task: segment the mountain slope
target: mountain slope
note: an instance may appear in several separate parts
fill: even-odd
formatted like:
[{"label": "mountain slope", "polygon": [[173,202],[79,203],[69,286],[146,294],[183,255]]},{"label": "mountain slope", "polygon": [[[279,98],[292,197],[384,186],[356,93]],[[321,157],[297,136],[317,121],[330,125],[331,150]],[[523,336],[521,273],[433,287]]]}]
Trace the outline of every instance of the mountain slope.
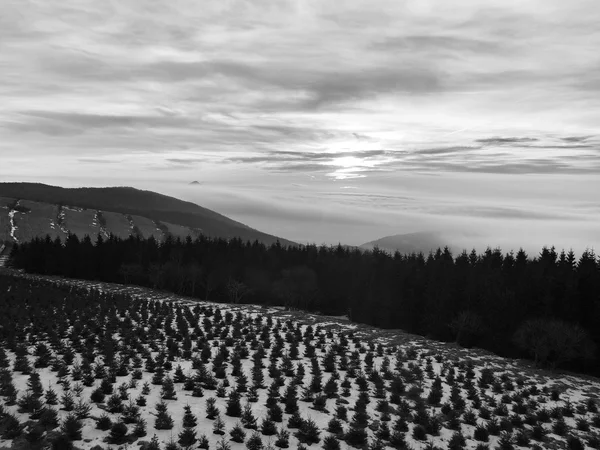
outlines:
[{"label": "mountain slope", "polygon": [[58,206],[59,210],[65,206],[117,213],[128,216],[138,216],[160,224],[166,223],[195,230],[209,236],[226,238],[239,237],[245,240],[257,240],[268,245],[279,240],[282,245],[290,245],[295,243],[259,231],[198,205],[154,192],[127,187],[91,188],[65,188],[37,183],[0,183],[0,197],[17,200],[26,200],[43,204]]},{"label": "mountain slope", "polygon": [[401,234],[388,236],[360,245],[360,248],[368,250],[377,247],[382,250],[386,250],[392,252],[398,251],[404,254],[417,253],[421,252],[426,254],[433,250],[434,251],[438,248],[443,248],[447,245],[452,251],[452,245],[443,239],[441,235],[437,233],[427,232],[416,232],[418,233]]}]

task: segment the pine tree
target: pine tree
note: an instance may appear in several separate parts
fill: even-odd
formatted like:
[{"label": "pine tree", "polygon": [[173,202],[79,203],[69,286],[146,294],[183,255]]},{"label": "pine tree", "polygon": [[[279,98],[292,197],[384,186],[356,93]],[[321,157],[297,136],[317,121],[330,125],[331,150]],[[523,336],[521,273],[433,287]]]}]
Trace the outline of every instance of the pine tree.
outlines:
[{"label": "pine tree", "polygon": [[140,408],[130,400],[128,405],[124,406],[121,419],[122,419],[124,423],[129,424],[135,423],[140,415]]},{"label": "pine tree", "polygon": [[104,402],[105,396],[105,394],[101,388],[96,388],[98,389],[93,390],[90,396],[90,400],[95,403],[100,403]]},{"label": "pine tree", "polygon": [[2,418],[2,425],[0,428],[0,436],[4,439],[11,440],[18,437],[22,434],[24,427],[20,422],[14,415],[10,414],[4,414]]},{"label": "pine tree", "polygon": [[236,383],[236,390],[241,393],[247,392],[248,388],[247,386],[248,382],[248,379],[246,375],[245,375],[242,371],[238,377],[237,376]]},{"label": "pine tree", "polygon": [[274,422],[280,423],[283,419],[283,411],[279,405],[276,404],[268,410],[268,418]]},{"label": "pine tree", "polygon": [[248,440],[246,444],[246,448],[249,450],[262,450],[264,446],[262,440],[261,436],[258,432],[254,432]]},{"label": "pine tree", "polygon": [[512,434],[507,432],[503,432],[500,437],[497,448],[500,450],[513,450],[514,448],[513,442],[513,438]]},{"label": "pine tree", "polygon": [[114,395],[111,395],[107,402],[107,408],[109,412],[114,413],[118,413],[122,412],[124,407],[120,396],[116,394],[112,394]]},{"label": "pine tree", "polygon": [[34,394],[30,391],[29,391],[18,400],[19,410],[17,410],[21,413],[27,413],[31,414],[38,410],[42,409],[42,404],[38,397],[34,396]]},{"label": "pine tree", "polygon": [[203,397],[204,395],[204,393],[202,387],[200,383],[195,383],[193,387],[192,394],[193,397]]},{"label": "pine tree", "polygon": [[260,367],[256,366],[255,365],[252,372],[252,376],[254,387],[258,389],[264,388],[264,376],[263,371]]},{"label": "pine tree", "polygon": [[113,386],[109,379],[107,378],[103,378],[99,388],[106,395],[111,395],[113,392]]},{"label": "pine tree", "polygon": [[31,371],[31,366],[27,357],[26,354],[21,354],[16,357],[13,370],[16,372],[20,372],[23,374],[29,374]]},{"label": "pine tree", "polygon": [[216,446],[216,450],[231,450],[231,446],[229,444],[225,439],[226,438],[222,438],[217,444]]},{"label": "pine tree", "polygon": [[241,417],[241,421],[245,429],[252,429],[257,430],[257,420],[254,415],[250,404],[246,403]]},{"label": "pine tree", "polygon": [[111,428],[112,424],[111,418],[105,412],[98,420],[96,424],[96,428],[100,430],[105,431]]},{"label": "pine tree", "polygon": [[277,432],[277,428],[275,422],[274,422],[268,418],[264,418],[261,424],[260,428],[263,435],[267,436],[271,436],[276,434]]},{"label": "pine tree", "polygon": [[193,428],[197,426],[197,420],[196,416],[192,413],[191,408],[188,404],[184,408],[183,427],[186,428]]},{"label": "pine tree", "polygon": [[173,438],[172,436],[170,442],[167,443],[165,447],[165,450],[181,450],[178,444],[178,443],[173,440]]},{"label": "pine tree", "polygon": [[285,414],[292,414],[298,411],[298,402],[296,388],[295,384],[290,384],[286,390],[284,394],[285,402]]},{"label": "pine tree", "polygon": [[258,402],[259,397],[258,392],[258,388],[255,386],[251,386],[248,391],[246,398],[248,402],[254,403]]},{"label": "pine tree", "polygon": [[160,444],[157,436],[155,435],[154,434],[150,442],[146,448],[146,450],[160,450]]},{"label": "pine tree", "polygon": [[44,390],[41,382],[39,373],[35,372],[31,372],[27,384],[28,388],[37,399],[43,396]]},{"label": "pine tree", "polygon": [[320,442],[320,432],[315,422],[311,418],[303,421],[302,425],[299,432],[297,434],[298,439],[303,443],[310,445],[315,444]]},{"label": "pine tree", "polygon": [[173,381],[169,376],[165,376],[162,381],[161,398],[165,400],[176,400],[177,398]]},{"label": "pine tree", "polygon": [[195,429],[189,427],[185,427],[182,432],[179,433],[178,438],[178,442],[182,447],[186,449],[190,449],[197,441],[197,437]]},{"label": "pine tree", "polygon": [[84,401],[80,398],[77,403],[76,403],[74,408],[74,412],[78,419],[81,420],[88,418],[90,414],[92,408],[90,404]]},{"label": "pine tree", "polygon": [[137,437],[142,437],[146,436],[147,432],[146,431],[146,420],[141,417],[139,417],[136,422],[132,434]]},{"label": "pine tree", "polygon": [[74,445],[66,434],[60,434],[54,438],[51,443],[51,450],[72,450],[74,449]]},{"label": "pine tree", "polygon": [[157,409],[155,424],[155,429],[160,430],[165,430],[172,429],[174,425],[173,419],[169,414],[167,410],[167,405],[162,401],[156,404],[156,411]]},{"label": "pine tree", "polygon": [[2,388],[2,394],[5,398],[5,406],[11,406],[17,403],[18,395],[18,391],[12,381],[6,383]]},{"label": "pine tree", "polygon": [[448,446],[449,450],[461,450],[465,448],[466,444],[466,440],[464,436],[460,431],[456,431],[452,436],[449,442]]},{"label": "pine tree", "polygon": [[211,397],[206,400],[206,418],[210,419],[211,420],[215,419],[220,413],[218,407],[216,407],[216,399],[212,397]]},{"label": "pine tree", "polygon": [[237,423],[232,429],[230,432],[231,440],[238,443],[244,443],[246,435],[246,433],[243,428],[241,423]]},{"label": "pine tree", "polygon": [[220,416],[217,416],[213,424],[213,432],[214,434],[223,435],[225,434],[225,424],[223,420]]},{"label": "pine tree", "polygon": [[334,436],[327,436],[324,440],[322,449],[327,450],[340,450],[340,443],[338,439]]},{"label": "pine tree", "polygon": [[43,441],[43,435],[45,430],[41,426],[35,425],[36,426],[30,427],[29,431],[25,435],[25,439],[33,449],[39,448]]},{"label": "pine tree", "polygon": [[42,426],[46,431],[52,430],[57,427],[58,427],[59,423],[58,418],[58,413],[55,409],[51,408],[44,408],[38,420],[38,425]]},{"label": "pine tree", "polygon": [[226,409],[226,415],[232,417],[241,417],[242,413],[242,409],[240,401],[240,394],[235,390],[230,393]]},{"label": "pine tree", "polygon": [[83,426],[81,422],[77,418],[74,414],[68,414],[65,418],[61,426],[61,430],[71,441],[77,440],[81,440],[82,436],[81,432]]},{"label": "pine tree", "polygon": [[118,445],[124,443],[126,440],[128,429],[125,423],[121,422],[118,422],[112,425],[108,440],[112,444],[116,444]]},{"label": "pine tree", "polygon": [[180,365],[177,365],[174,376],[174,382],[177,383],[184,383],[186,380],[187,379],[183,372],[183,371]]},{"label": "pine tree", "polygon": [[304,424],[304,420],[300,415],[298,411],[294,412],[288,421],[288,423],[287,427],[290,429],[296,428],[300,429],[303,425]]},{"label": "pine tree", "polygon": [[362,447],[366,445],[368,441],[368,435],[365,429],[366,428],[354,426],[351,425],[348,431],[345,435],[345,439],[348,445],[355,447]]},{"label": "pine tree", "polygon": [[406,442],[405,433],[395,430],[391,433],[390,440],[390,444],[395,448],[402,448],[406,446]]},{"label": "pine tree", "polygon": [[[162,366],[162,365],[157,364],[154,368],[153,372],[153,376],[151,382],[154,385],[161,385],[163,381],[164,375],[164,370]],[[147,367],[147,371],[148,369],[148,365]]]},{"label": "pine tree", "polygon": [[198,440],[198,447],[201,449],[205,450],[209,450],[209,442],[208,438],[205,434],[201,434]]},{"label": "pine tree", "polygon": [[328,431],[333,434],[337,435],[342,434],[343,430],[342,422],[337,418],[333,417],[333,418],[329,420],[328,425],[327,431]]},{"label": "pine tree", "polygon": [[66,411],[71,411],[74,409],[75,403],[73,396],[71,392],[65,391],[61,397],[62,409]]},{"label": "pine tree", "polygon": [[290,433],[286,429],[282,428],[278,431],[277,436],[277,438],[274,445],[280,448],[285,449],[289,448],[289,441]]}]

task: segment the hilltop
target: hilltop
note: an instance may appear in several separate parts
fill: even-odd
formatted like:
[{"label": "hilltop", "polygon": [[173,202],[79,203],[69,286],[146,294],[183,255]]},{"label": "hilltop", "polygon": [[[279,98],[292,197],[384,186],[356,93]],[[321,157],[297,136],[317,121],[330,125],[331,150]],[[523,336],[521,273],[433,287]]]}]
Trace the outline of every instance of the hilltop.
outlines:
[{"label": "hilltop", "polygon": [[81,188],[65,188],[37,183],[0,183],[0,239],[10,242],[27,240],[37,236],[64,237],[69,232],[82,236],[86,234],[111,233],[123,237],[136,234],[145,237],[152,235],[159,239],[168,234],[178,237],[205,235],[213,237],[228,238],[238,237],[242,239],[270,244],[280,241],[282,245],[291,245],[295,243],[262,232],[201,206],[158,193],[129,187]]},{"label": "hilltop", "polygon": [[451,245],[442,238],[439,234],[431,232],[415,232],[417,233],[400,234],[388,236],[362,244],[358,247],[365,250],[371,250],[376,247],[382,250],[393,252],[398,251],[403,254],[420,253],[426,254],[439,248],[443,248],[446,246],[451,247]]}]

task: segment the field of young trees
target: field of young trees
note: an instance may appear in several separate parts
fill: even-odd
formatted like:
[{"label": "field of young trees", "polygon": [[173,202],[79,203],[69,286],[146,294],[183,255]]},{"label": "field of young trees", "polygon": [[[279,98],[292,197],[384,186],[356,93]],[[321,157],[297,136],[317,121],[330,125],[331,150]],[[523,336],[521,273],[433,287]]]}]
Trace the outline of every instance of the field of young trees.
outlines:
[{"label": "field of young trees", "polygon": [[106,449],[110,448],[243,450],[368,448],[433,449],[600,448],[599,382],[575,377],[551,377],[534,371],[516,370],[512,363],[495,357],[458,358],[450,349],[416,337],[395,345],[350,323],[335,325],[325,321],[307,323],[291,313],[265,314],[269,309],[186,300],[176,297],[126,294],[83,282],[55,281],[6,273],[0,280],[0,448],[25,449]]},{"label": "field of young trees", "polygon": [[447,342],[455,341],[465,347],[477,346],[506,357],[530,358],[543,365],[572,370],[600,376],[600,261],[591,250],[577,256],[572,252],[558,252],[552,248],[545,248],[537,255],[530,256],[524,251],[502,253],[499,249],[453,255],[445,248],[429,254],[392,255],[376,250],[369,252],[338,247],[264,245],[235,239],[188,238],[184,240],[168,238],[163,242],[131,237],[125,240],[114,237],[91,239],[70,235],[66,240],[36,239],[14,247],[10,264],[28,272],[145,286],[195,298],[226,303],[241,303],[284,306],[291,309],[349,316],[350,321],[391,329],[398,329]]}]

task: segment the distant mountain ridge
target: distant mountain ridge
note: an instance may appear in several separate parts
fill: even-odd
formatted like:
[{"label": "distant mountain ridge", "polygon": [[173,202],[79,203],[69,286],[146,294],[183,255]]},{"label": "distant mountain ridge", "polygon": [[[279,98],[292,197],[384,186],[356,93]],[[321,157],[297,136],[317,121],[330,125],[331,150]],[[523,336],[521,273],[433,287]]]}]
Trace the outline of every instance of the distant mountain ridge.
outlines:
[{"label": "distant mountain ridge", "polygon": [[449,242],[445,241],[439,233],[431,232],[418,232],[414,233],[402,234],[388,236],[362,244],[358,247],[365,250],[370,250],[376,247],[382,250],[385,250],[392,253],[396,251],[405,254],[417,253],[421,252],[427,255],[430,251],[434,251],[440,248],[449,247],[452,252],[456,250]]},{"label": "distant mountain ridge", "polygon": [[[291,241],[267,234],[196,204],[154,192],[128,187],[84,188],[65,188],[37,183],[0,183],[0,197],[4,197],[8,206],[11,200],[25,200],[58,207],[59,211],[55,220],[51,217],[47,227],[53,229],[59,227],[62,220],[58,216],[63,207],[73,207],[104,212],[105,211],[124,215],[130,223],[133,217],[139,217],[159,225],[165,223],[176,225],[212,237],[231,238],[236,237],[252,241],[257,240],[268,245],[278,241],[283,245],[296,245]],[[179,235],[185,231],[179,230]],[[41,232],[45,226],[41,226]]]}]

